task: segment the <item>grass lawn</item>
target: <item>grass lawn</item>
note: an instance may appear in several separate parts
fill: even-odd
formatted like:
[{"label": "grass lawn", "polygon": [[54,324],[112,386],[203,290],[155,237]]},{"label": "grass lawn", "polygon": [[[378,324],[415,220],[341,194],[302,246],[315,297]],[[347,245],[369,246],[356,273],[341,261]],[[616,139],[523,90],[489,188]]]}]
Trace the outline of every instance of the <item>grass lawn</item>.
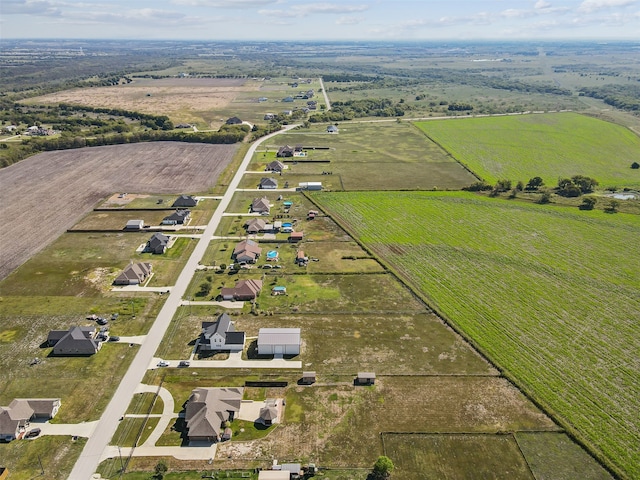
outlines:
[{"label": "grass lawn", "polygon": [[558,178],[584,175],[597,179],[602,187],[640,187],[640,170],[630,170],[630,164],[640,156],[640,138],[631,131],[619,125],[573,113],[528,115],[423,122],[416,124],[427,136],[440,145],[455,158],[490,183],[503,179],[526,182],[532,177],[541,176],[548,185],[555,186]]},{"label": "grass lawn", "polygon": [[8,468],[11,480],[30,480],[36,478],[63,480],[67,478],[86,443],[86,439],[82,438],[74,441],[69,436],[43,436],[34,440],[16,441],[8,443],[0,443],[0,457],[2,465]]},{"label": "grass lawn", "polygon": [[143,220],[145,225],[151,225],[158,226],[163,218],[174,212],[174,209],[164,209],[166,210],[150,211],[122,210],[108,211],[94,211],[90,213],[76,224],[71,230],[85,230],[106,231],[123,230],[128,220]]},{"label": "grass lawn", "polygon": [[463,435],[459,434],[435,435],[418,435],[388,434],[383,437],[385,453],[394,463],[395,468],[393,475],[407,480],[428,478],[449,479],[478,478],[532,480],[537,477],[533,476],[512,435]]},{"label": "grass lawn", "polygon": [[[498,364],[543,405],[555,414],[598,454],[631,477],[639,475],[640,456],[636,447],[640,426],[636,413],[640,408],[640,372],[636,359],[640,347],[638,331],[640,306],[640,250],[634,247],[640,235],[640,217],[626,214],[608,215],[600,211],[584,212],[574,209],[492,199],[464,193],[437,194],[423,193],[369,194],[336,193],[317,195],[316,199],[365,243],[384,258]],[[376,228],[382,220],[386,229]]]},{"label": "grass lawn", "polygon": [[[322,181],[326,188],[336,190],[341,189],[352,190],[457,189],[473,183],[476,179],[457,163],[440,147],[427,138],[417,129],[407,122],[354,123],[340,123],[340,134],[326,134],[326,125],[315,125],[307,129],[299,129],[284,133],[274,138],[268,148],[274,151],[281,145],[294,145],[301,144],[305,147],[323,147],[323,149],[309,150],[305,160],[326,161],[330,163],[292,162],[296,159],[286,159],[289,167],[278,180],[296,179],[296,185],[299,177],[309,177],[307,181]],[[268,152],[257,152],[254,158],[256,171],[262,169],[271,159]],[[323,171],[332,172],[332,175],[321,175]],[[320,175],[320,178],[310,178],[311,175]]]},{"label": "grass lawn", "polygon": [[122,447],[130,447],[142,445],[149,436],[152,433],[159,421],[158,417],[145,418],[138,417],[134,418],[125,418],[119,422],[116,432],[110,442],[110,444]]},{"label": "grass lawn", "polygon": [[[149,392],[144,393],[139,393],[134,395],[127,410],[127,414],[144,414],[148,413],[155,414],[163,414],[163,401],[161,397]],[[152,402],[154,403],[152,408]]]}]

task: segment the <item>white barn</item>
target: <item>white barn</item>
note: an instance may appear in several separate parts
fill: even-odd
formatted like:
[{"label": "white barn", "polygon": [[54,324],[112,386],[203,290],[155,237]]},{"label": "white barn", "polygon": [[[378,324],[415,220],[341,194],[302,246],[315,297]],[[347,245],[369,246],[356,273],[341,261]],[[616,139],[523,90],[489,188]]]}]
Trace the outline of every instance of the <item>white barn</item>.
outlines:
[{"label": "white barn", "polygon": [[260,328],[258,336],[258,355],[297,355],[300,353],[301,339],[301,328]]}]

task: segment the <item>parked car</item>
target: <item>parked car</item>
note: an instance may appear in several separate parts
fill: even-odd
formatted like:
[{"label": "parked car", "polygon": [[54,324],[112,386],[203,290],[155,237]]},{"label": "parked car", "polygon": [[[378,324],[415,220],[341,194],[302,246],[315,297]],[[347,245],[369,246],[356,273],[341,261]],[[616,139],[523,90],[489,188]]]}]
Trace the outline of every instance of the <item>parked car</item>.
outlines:
[{"label": "parked car", "polygon": [[41,429],[39,428],[34,428],[27,432],[24,437],[27,438],[32,438],[36,437],[41,434]]},{"label": "parked car", "polygon": [[98,317],[96,320],[96,322],[100,325],[106,325],[108,323],[107,319],[102,317]]},{"label": "parked car", "polygon": [[159,367],[168,367],[170,365],[169,362],[162,360],[156,365]]},{"label": "parked car", "polygon": [[116,342],[120,341],[120,337],[118,336],[110,336],[109,339],[110,342]]},{"label": "parked car", "polygon": [[113,313],[111,316],[111,320],[116,320],[119,316],[119,314],[117,313]]},{"label": "parked car", "polygon": [[190,362],[188,361],[183,361],[185,360],[181,361],[180,361],[178,366],[181,367],[188,367],[190,366]]}]

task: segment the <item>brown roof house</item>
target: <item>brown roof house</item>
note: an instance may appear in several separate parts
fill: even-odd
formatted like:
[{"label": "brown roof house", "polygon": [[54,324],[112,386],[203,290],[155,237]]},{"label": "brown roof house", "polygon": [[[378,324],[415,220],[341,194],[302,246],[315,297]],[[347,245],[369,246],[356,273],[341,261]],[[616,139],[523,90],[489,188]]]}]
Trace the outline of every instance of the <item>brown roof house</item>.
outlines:
[{"label": "brown roof house", "polygon": [[114,285],[136,285],[144,282],[152,273],[152,265],[149,263],[140,262],[138,263],[131,263],[118,275],[114,281]]},{"label": "brown roof house", "polygon": [[280,158],[293,157],[294,153],[294,148],[288,145],[284,145],[279,148],[276,154],[276,157]]},{"label": "brown roof house", "polygon": [[53,354],[63,356],[86,356],[95,354],[100,350],[102,343],[95,338],[96,330],[94,326],[83,327],[79,326],[72,326],[68,331],[60,330],[53,330],[49,332],[47,339],[47,344],[54,347]]},{"label": "brown roof house", "polygon": [[202,322],[202,330],[198,344],[198,350],[208,352],[212,351],[227,350],[234,352],[243,350],[245,338],[245,332],[237,332],[229,315],[224,313],[219,316],[215,322]]},{"label": "brown roof house", "polygon": [[50,399],[15,399],[6,407],[0,407],[0,441],[11,441],[17,438],[26,431],[32,419],[49,419],[54,417],[57,413],[61,404],[60,398]]},{"label": "brown roof house", "polygon": [[220,440],[224,422],[233,420],[235,414],[239,411],[243,395],[243,388],[195,388],[186,404],[185,420],[187,429],[187,435],[190,441],[197,441],[216,442]]},{"label": "brown roof house", "polygon": [[253,200],[251,207],[251,211],[257,213],[264,213],[262,212],[270,213],[270,203],[269,198],[263,197],[261,198],[257,198]]},{"label": "brown roof house", "polygon": [[255,263],[261,254],[262,250],[255,241],[246,239],[240,242],[235,247],[232,255],[232,259],[240,263]]},{"label": "brown roof house", "polygon": [[147,242],[145,249],[146,252],[157,254],[164,254],[168,246],[169,237],[159,232],[153,234],[151,238]]},{"label": "brown roof house", "polygon": [[241,280],[236,283],[234,288],[222,288],[220,294],[223,300],[229,300],[248,301],[256,299],[262,288],[262,280],[252,280]]},{"label": "brown roof house", "polygon": [[[276,160],[271,162],[266,166],[265,170],[278,173],[282,172],[285,168],[285,164],[280,161]],[[293,151],[292,153],[291,157],[293,155]]]},{"label": "brown roof house", "polygon": [[266,221],[260,218],[252,218],[245,223],[246,232],[252,234],[258,233],[265,230],[265,228],[267,225]]},{"label": "brown roof house", "polygon": [[174,202],[171,207],[178,207],[182,208],[189,207],[195,207],[198,203],[197,199],[192,196],[186,195],[180,195]]}]

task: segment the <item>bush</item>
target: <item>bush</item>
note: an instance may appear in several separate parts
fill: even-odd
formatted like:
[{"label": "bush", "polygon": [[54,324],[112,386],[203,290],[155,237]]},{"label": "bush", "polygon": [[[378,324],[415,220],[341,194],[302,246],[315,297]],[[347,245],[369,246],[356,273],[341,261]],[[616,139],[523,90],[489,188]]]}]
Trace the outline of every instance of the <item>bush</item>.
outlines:
[{"label": "bush", "polygon": [[631,165],[631,169],[640,169],[640,164],[637,162],[633,162]]}]

